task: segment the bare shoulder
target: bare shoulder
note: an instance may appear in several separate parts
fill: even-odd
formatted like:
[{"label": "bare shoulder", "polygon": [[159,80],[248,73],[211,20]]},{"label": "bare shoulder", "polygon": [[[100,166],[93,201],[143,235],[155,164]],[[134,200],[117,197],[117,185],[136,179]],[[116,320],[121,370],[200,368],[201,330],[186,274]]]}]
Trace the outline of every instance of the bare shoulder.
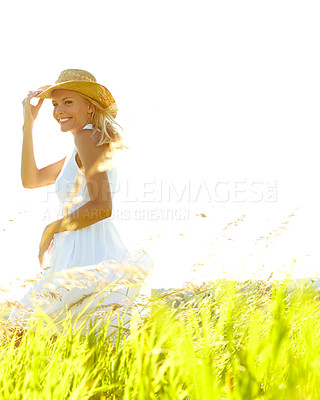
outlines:
[{"label": "bare shoulder", "polygon": [[108,144],[100,146],[98,144],[101,138],[101,132],[97,130],[94,134],[92,129],[86,129],[77,133],[74,137],[74,141],[77,147],[77,144],[81,145],[81,141],[82,142],[86,145],[91,146],[95,146],[102,149],[104,151],[105,151],[110,148]]},{"label": "bare shoulder", "polygon": [[94,140],[92,136],[92,130],[82,130],[74,135],[74,142],[77,148],[80,147],[88,146],[93,149],[93,148],[97,147],[95,144]]},{"label": "bare shoulder", "polygon": [[[108,145],[97,146],[96,142],[96,138],[92,134],[92,130],[83,130],[74,135],[74,142],[78,152],[81,162],[81,163],[85,170],[87,170],[91,167],[98,162],[106,163],[109,157]],[[110,166],[105,169],[109,169]]]}]

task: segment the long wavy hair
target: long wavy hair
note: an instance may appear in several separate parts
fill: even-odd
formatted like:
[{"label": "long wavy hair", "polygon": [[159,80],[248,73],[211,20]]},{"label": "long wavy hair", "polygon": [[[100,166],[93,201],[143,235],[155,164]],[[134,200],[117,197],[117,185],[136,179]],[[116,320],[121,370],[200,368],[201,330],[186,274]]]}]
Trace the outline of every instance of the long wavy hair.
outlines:
[{"label": "long wavy hair", "polygon": [[113,153],[115,149],[123,150],[124,148],[131,149],[124,142],[123,136],[119,133],[119,129],[124,132],[123,128],[115,120],[115,116],[117,112],[117,108],[116,104],[108,108],[104,108],[100,103],[85,95],[81,93],[78,93],[88,101],[94,106],[94,110],[92,114],[91,122],[93,126],[93,131],[92,135],[99,133],[100,137],[96,144],[98,146],[109,144],[110,150]]}]

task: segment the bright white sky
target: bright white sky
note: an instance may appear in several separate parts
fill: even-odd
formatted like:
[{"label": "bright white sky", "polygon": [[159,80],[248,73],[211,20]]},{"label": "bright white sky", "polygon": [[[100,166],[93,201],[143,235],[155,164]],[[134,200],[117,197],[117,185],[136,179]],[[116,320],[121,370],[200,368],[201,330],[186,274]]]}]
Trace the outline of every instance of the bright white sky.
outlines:
[{"label": "bright white sky", "polygon": [[[165,0],[159,1],[57,0],[53,2],[13,0],[2,5],[0,31],[2,39],[1,58],[2,95],[0,99],[3,139],[0,148],[0,163],[2,183],[2,217],[7,218],[9,210],[19,205],[24,196],[37,202],[37,194],[21,189],[20,172],[22,109],[21,102],[28,91],[55,81],[61,70],[68,68],[81,68],[91,71],[99,82],[107,86],[115,98],[120,109],[118,120],[124,127],[134,151],[128,158],[124,173],[142,180],[166,176],[179,181],[190,180],[192,186],[204,178],[211,182],[220,180],[277,181],[279,201],[299,202],[317,198],[318,190],[318,156],[320,72],[319,40],[320,36],[318,1],[207,1]],[[59,132],[59,127],[50,115],[52,106],[48,101],[41,111],[34,135],[36,159],[40,167],[62,158],[72,146],[72,138]]]}]

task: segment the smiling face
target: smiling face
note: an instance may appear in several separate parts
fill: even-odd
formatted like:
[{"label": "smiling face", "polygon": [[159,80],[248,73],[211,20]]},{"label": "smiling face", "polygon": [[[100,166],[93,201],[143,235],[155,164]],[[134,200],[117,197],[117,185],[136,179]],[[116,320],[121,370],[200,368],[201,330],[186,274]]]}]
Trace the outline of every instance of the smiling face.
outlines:
[{"label": "smiling face", "polygon": [[61,89],[57,89],[52,92],[52,103],[54,107],[53,115],[60,125],[62,131],[64,132],[71,131],[74,135],[80,131],[86,125],[90,123],[93,110],[93,107],[90,102],[85,99],[78,93],[70,90]]}]

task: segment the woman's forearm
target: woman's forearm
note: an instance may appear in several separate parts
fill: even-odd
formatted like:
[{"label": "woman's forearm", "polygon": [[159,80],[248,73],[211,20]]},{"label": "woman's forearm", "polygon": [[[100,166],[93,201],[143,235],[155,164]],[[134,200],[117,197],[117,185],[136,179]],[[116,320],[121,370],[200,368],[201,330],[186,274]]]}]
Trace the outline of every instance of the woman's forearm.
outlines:
[{"label": "woman's forearm", "polygon": [[80,208],[58,220],[51,223],[50,226],[50,230],[54,233],[58,233],[66,231],[71,231],[81,229],[94,224],[98,222],[103,219],[111,217],[112,213],[112,206],[111,202],[98,202],[90,201],[81,206]]},{"label": "woman's forearm", "polygon": [[29,188],[37,187],[36,185],[37,181],[38,169],[36,165],[34,154],[33,143],[33,139],[32,134],[33,124],[43,103],[44,99],[40,99],[36,105],[31,105],[30,103],[31,99],[41,93],[43,89],[35,91],[30,91],[27,97],[23,101],[24,124],[23,127],[23,143],[22,147],[21,168],[21,176],[22,182],[24,187]]},{"label": "woman's forearm", "polygon": [[21,167],[21,177],[23,186],[27,188],[32,188],[37,176],[38,170],[35,159],[34,155],[33,140],[32,134],[33,124],[32,122],[28,122],[23,125],[23,142],[22,146]]}]

